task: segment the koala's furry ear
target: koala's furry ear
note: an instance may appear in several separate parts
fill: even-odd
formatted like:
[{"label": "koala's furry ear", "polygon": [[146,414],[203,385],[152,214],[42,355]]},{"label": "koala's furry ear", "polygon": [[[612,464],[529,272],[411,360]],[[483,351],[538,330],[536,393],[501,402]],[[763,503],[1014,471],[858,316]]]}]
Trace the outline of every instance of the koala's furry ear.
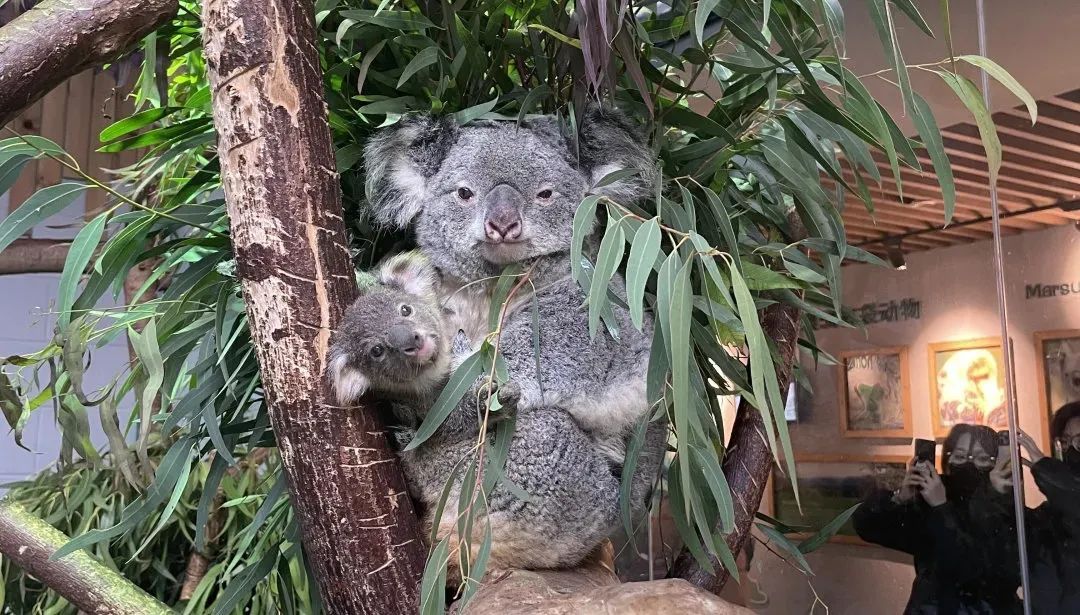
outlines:
[{"label": "koala's furry ear", "polygon": [[417,115],[402,119],[398,124],[378,131],[367,143],[364,149],[365,191],[375,221],[384,226],[404,228],[419,214],[427,197],[428,180],[438,171],[449,150],[456,140],[458,127],[450,117],[437,118],[427,115]]},{"label": "koala's furry ear", "polygon": [[592,104],[586,110],[578,125],[579,164],[589,177],[590,186],[594,186],[612,172],[624,169],[636,169],[641,173],[599,188],[591,189],[593,193],[602,194],[622,203],[631,203],[642,199],[653,193],[657,176],[656,158],[648,147],[646,139],[637,126],[627,116],[615,109]]},{"label": "koala's furry ear", "polygon": [[429,298],[435,297],[440,279],[438,272],[427,257],[420,252],[414,250],[389,257],[380,263],[376,271],[376,277],[381,284],[399,289],[414,296]]},{"label": "koala's furry ear", "polygon": [[357,400],[368,390],[370,383],[367,377],[357,369],[348,365],[348,358],[346,354],[337,351],[332,347],[328,370],[339,404],[349,404]]}]

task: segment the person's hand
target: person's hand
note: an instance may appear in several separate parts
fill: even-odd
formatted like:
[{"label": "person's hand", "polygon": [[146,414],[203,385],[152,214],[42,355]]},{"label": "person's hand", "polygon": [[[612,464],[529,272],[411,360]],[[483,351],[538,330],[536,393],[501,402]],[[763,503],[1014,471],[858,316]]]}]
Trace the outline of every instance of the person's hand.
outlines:
[{"label": "person's hand", "polygon": [[932,507],[940,506],[946,502],[946,492],[944,484],[939,475],[934,467],[928,464],[921,464],[915,469],[916,479],[915,484],[919,487],[921,496],[926,503]]},{"label": "person's hand", "polygon": [[1042,460],[1046,456],[1041,450],[1032,437],[1025,432],[1021,430],[1018,433],[1018,440],[1021,447],[1027,454],[1032,465]]},{"label": "person's hand", "polygon": [[1013,481],[1011,460],[1006,455],[1003,462],[1000,455],[998,461],[990,472],[989,477],[992,486],[995,491],[1000,494],[1005,494],[1010,492],[1013,488]]},{"label": "person's hand", "polygon": [[919,486],[916,481],[917,476],[914,471],[918,462],[918,458],[912,458],[907,465],[907,470],[900,487],[896,492],[893,499],[897,503],[906,503],[914,499],[918,492]]}]

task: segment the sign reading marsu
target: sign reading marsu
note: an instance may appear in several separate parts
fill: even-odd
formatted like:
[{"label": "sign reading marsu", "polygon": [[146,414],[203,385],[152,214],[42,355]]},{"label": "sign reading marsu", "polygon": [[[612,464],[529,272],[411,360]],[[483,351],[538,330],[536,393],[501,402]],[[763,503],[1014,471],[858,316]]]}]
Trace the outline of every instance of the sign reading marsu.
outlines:
[{"label": "sign reading marsu", "polygon": [[1025,287],[1025,299],[1036,299],[1076,295],[1080,296],[1080,281],[1074,282],[1066,282],[1051,284],[1027,284]]}]

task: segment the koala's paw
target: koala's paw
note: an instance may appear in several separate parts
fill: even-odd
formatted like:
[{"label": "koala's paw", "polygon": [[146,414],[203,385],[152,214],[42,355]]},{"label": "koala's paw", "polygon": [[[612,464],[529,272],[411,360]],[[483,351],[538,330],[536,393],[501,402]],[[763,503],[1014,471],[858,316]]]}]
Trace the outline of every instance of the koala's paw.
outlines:
[{"label": "koala's paw", "polygon": [[499,387],[497,391],[497,398],[499,402],[505,410],[516,410],[521,399],[522,393],[520,386],[514,381],[508,381]]},{"label": "koala's paw", "polygon": [[398,451],[402,451],[414,438],[416,434],[416,430],[409,428],[390,428],[390,434],[395,446]]}]

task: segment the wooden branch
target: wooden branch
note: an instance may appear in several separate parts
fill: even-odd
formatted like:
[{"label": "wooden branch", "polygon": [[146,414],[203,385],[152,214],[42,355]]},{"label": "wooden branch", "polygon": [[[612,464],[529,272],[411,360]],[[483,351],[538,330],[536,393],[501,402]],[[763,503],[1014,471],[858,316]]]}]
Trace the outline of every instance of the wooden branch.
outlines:
[{"label": "wooden branch", "polygon": [[45,0],[0,29],[0,125],[5,125],[21,111],[68,78],[85,70],[117,59],[134,44],[175,15],[178,9],[178,0]]},{"label": "wooden branch", "polygon": [[25,273],[62,272],[71,242],[67,240],[39,239],[27,239],[16,240],[0,253],[0,275],[8,275]]},{"label": "wooden branch", "polygon": [[0,553],[35,578],[88,614],[131,615],[143,615],[172,614],[172,610],[116,572],[108,568],[81,550],[57,560],[50,559],[53,553],[69,541],[68,537],[28,511],[22,505],[10,500],[0,500]]},{"label": "wooden branch", "polygon": [[272,423],[302,534],[304,549],[329,613],[379,614],[416,612],[426,550],[402,473],[374,407],[337,408],[325,374],[330,334],[357,293],[354,273],[347,249],[340,190],[329,128],[310,0],[205,0],[203,9],[205,54],[213,95],[213,109],[234,251]]}]

